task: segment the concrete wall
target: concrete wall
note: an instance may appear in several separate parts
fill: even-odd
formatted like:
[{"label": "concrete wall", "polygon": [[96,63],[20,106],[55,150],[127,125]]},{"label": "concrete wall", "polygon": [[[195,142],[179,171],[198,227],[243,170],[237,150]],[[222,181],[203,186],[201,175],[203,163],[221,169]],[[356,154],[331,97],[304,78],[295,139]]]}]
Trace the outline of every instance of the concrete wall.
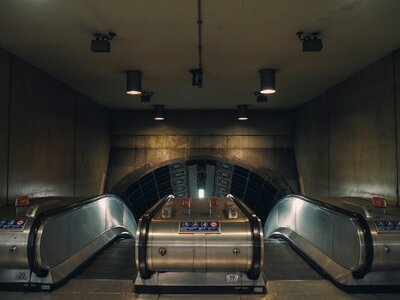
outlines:
[{"label": "concrete wall", "polygon": [[217,159],[227,160],[235,164],[246,166],[260,175],[267,174],[282,178],[296,191],[298,190],[297,174],[293,148],[294,116],[292,111],[249,111],[249,121],[237,121],[236,111],[174,111],[166,110],[166,121],[153,121],[153,111],[112,111],[112,146],[107,183],[107,190],[111,190],[122,178],[138,170],[150,169],[176,159],[189,159],[195,157],[211,157]]},{"label": "concrete wall", "polygon": [[0,95],[1,99],[0,122],[0,190],[1,196],[0,205],[10,204],[19,195],[28,195],[32,197],[45,196],[81,196],[96,195],[102,192],[108,162],[109,146],[108,112],[103,108],[78,93],[64,84],[8,53],[0,50]]},{"label": "concrete wall", "polygon": [[324,196],[332,197],[341,196],[353,196],[362,197],[383,196],[392,204],[398,204],[398,129],[399,117],[398,113],[399,67],[399,51],[387,56],[325,92],[315,99],[299,108],[296,115],[295,151],[301,185],[305,194],[313,197]]},{"label": "concrete wall", "polygon": [[0,51],[0,206],[6,203],[7,195],[7,185],[8,163],[8,126],[9,96],[10,82],[9,84],[10,76],[10,62],[8,53]]}]

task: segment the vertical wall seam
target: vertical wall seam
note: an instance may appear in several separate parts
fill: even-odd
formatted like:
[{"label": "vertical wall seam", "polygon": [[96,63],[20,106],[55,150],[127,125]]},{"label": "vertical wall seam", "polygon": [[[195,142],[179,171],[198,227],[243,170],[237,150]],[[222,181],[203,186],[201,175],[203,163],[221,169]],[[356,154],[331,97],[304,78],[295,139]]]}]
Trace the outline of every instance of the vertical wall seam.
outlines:
[{"label": "vertical wall seam", "polygon": [[77,150],[76,152],[77,146],[77,136],[76,138],[77,132],[77,107],[78,97],[80,97],[76,94],[74,98],[74,114],[73,118],[74,122],[73,137],[73,144],[74,142],[73,149],[73,195],[76,196],[76,172],[77,168],[76,167],[77,159],[76,154],[77,156]]},{"label": "vertical wall seam", "polygon": [[10,181],[10,151],[11,129],[11,113],[12,91],[12,79],[13,61],[13,57],[11,54],[7,54],[9,55],[9,93],[8,97],[7,128],[7,146],[6,177],[6,206],[10,205],[9,197]]},{"label": "vertical wall seam", "polygon": [[328,98],[329,92],[326,92],[325,95],[326,108],[327,120],[327,154],[328,160],[327,158],[328,184],[328,197],[330,200],[331,196],[331,151],[330,147],[331,131],[331,127],[330,122],[331,124],[331,118],[329,100]]},{"label": "vertical wall seam", "polygon": [[395,151],[396,173],[396,206],[399,206],[399,155],[398,142],[399,144],[398,137],[398,119],[397,90],[397,84],[396,63],[396,52],[393,52],[393,78],[394,100],[394,110],[395,132]]}]

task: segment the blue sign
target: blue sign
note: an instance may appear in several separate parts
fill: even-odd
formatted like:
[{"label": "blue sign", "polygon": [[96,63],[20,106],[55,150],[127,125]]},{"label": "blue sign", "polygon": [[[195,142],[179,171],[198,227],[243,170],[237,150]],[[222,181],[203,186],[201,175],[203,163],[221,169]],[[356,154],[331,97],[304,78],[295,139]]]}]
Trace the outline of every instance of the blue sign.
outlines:
[{"label": "blue sign", "polygon": [[220,222],[216,221],[193,222],[191,222],[193,221],[180,221],[179,232],[180,233],[219,233],[220,231]]},{"label": "blue sign", "polygon": [[0,220],[0,230],[22,230],[26,222],[26,220],[20,220],[22,219],[16,220],[6,220],[2,219],[4,220]]},{"label": "blue sign", "polygon": [[400,221],[387,221],[381,220],[383,221],[375,221],[375,224],[378,232],[400,232]]}]

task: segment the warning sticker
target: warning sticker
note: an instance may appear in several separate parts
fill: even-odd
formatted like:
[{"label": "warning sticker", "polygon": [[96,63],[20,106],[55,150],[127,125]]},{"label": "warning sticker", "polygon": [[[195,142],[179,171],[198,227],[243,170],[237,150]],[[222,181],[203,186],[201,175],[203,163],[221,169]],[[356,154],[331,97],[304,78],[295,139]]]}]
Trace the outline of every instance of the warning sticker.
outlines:
[{"label": "warning sticker", "polygon": [[206,221],[202,222],[184,221],[180,221],[179,229],[179,233],[220,233],[220,223],[217,221]]},{"label": "warning sticker", "polygon": [[6,220],[2,219],[4,220],[0,220],[0,230],[22,230],[26,222],[26,220],[18,219],[20,220]]}]

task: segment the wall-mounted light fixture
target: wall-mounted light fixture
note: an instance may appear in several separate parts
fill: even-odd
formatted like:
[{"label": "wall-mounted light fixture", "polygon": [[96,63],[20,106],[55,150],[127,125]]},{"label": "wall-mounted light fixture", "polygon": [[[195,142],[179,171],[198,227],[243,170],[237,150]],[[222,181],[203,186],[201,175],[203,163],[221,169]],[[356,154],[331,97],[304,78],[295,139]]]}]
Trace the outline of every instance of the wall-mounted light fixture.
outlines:
[{"label": "wall-mounted light fixture", "polygon": [[164,114],[164,105],[154,105],[154,120],[161,121],[165,119]]},{"label": "wall-mounted light fixture", "polygon": [[272,94],[276,92],[275,85],[275,78],[276,70],[272,69],[263,69],[259,71],[260,73],[260,93],[263,94]]},{"label": "wall-mounted light fixture", "polygon": [[128,70],[130,71],[126,71],[127,87],[126,85],[126,93],[132,95],[138,95],[142,94],[142,72],[137,70]]},{"label": "wall-mounted light fixture", "polygon": [[248,105],[238,105],[238,120],[242,121],[247,120],[248,120],[248,115],[247,113]]},{"label": "wall-mounted light fixture", "polygon": [[319,32],[314,32],[309,35],[304,35],[303,37],[304,32],[301,31],[296,33],[296,34],[301,42],[302,40],[302,48],[303,52],[314,52],[321,51],[323,46],[322,43],[322,39],[318,38]]},{"label": "wall-mounted light fixture", "polygon": [[154,92],[150,91],[143,91],[141,95],[141,102],[150,102],[151,100],[151,98],[154,94]]},{"label": "wall-mounted light fixture", "polygon": [[111,52],[111,45],[110,41],[116,36],[116,33],[112,32],[108,32],[107,34],[98,33],[94,33],[95,39],[91,41],[91,52],[107,53]]},{"label": "wall-mounted light fixture", "polygon": [[259,92],[254,92],[255,97],[256,95],[257,102],[266,102],[268,101],[268,97],[266,95],[262,94]]}]

